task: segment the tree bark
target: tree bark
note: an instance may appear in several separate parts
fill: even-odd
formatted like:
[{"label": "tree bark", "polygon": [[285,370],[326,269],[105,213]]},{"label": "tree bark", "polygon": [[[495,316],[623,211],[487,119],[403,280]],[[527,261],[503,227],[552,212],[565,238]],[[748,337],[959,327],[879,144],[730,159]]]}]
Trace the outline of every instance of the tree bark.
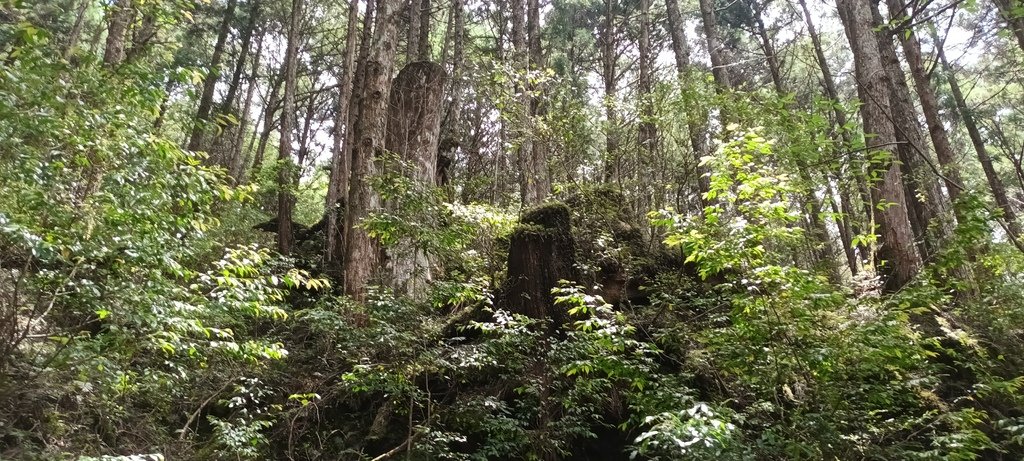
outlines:
[{"label": "tree bark", "polygon": [[[684,98],[684,107],[686,111],[688,137],[693,154],[697,175],[697,201],[702,207],[706,205],[703,199],[704,194],[710,190],[709,176],[705,173],[707,168],[699,165],[702,158],[708,155],[707,136],[708,113],[704,108],[691,104],[688,98]],[[668,27],[672,44],[677,73],[680,79],[684,81],[688,78],[691,71],[690,48],[685,32],[685,24],[679,9],[678,0],[665,0]]]},{"label": "tree bark", "polygon": [[[913,28],[903,31],[899,31],[896,35],[899,39],[912,76],[925,118],[931,140],[942,169],[947,191],[951,201],[955,203],[958,199],[963,183],[960,172],[960,167],[946,130],[941,120],[937,95],[930,78],[930,73],[924,63],[920,43]],[[905,0],[887,0],[890,13],[895,12],[906,11],[907,6]]]},{"label": "tree bark", "polygon": [[259,0],[250,0],[248,13],[249,17],[245,28],[242,32],[240,48],[239,52],[228,88],[227,92],[219,110],[220,114],[228,114],[234,102],[241,83],[241,79],[245,69],[250,52],[253,34],[256,30],[260,13],[260,5]]},{"label": "tree bark", "polygon": [[276,113],[280,105],[280,92],[286,71],[286,63],[282,63],[282,67],[277,74],[270,76],[271,81],[268,90],[268,94],[265,100],[267,101],[263,109],[263,121],[256,151],[250,171],[257,172],[261,169],[265,156],[266,148],[271,134],[275,125]]},{"label": "tree bark", "polygon": [[396,32],[395,17],[401,5],[399,0],[379,0],[373,42],[368,48],[373,51],[365,65],[361,111],[353,134],[352,171],[345,223],[345,292],[358,301],[365,300],[366,288],[379,266],[379,256],[377,246],[366,230],[360,227],[360,223],[372,213],[379,209],[379,197],[372,189],[370,181],[375,171],[374,162],[377,152],[383,148],[386,128],[387,105],[389,98],[391,75],[393,71],[396,51]]},{"label": "tree bark", "polygon": [[303,5],[302,0],[292,0],[287,36],[285,60],[284,93],[282,108],[279,150],[279,158],[277,182],[278,189],[278,226],[277,239],[278,251],[287,256],[291,251],[293,241],[292,228],[292,219],[294,200],[292,190],[293,186],[292,155],[292,138],[296,115],[295,101],[296,97],[300,23]]},{"label": "tree bark", "polygon": [[617,49],[617,36],[615,16],[616,0],[605,0],[604,22],[602,30],[601,42],[602,48],[602,78],[604,86],[604,103],[606,123],[605,133],[606,147],[603,178],[605,183],[610,183],[618,178],[619,149],[618,118],[616,107],[618,103],[617,98],[617,62],[618,58]]},{"label": "tree bark", "polygon": [[904,174],[904,184],[910,221],[921,256],[928,258],[936,252],[948,233],[942,222],[942,217],[947,209],[939,181],[930,169],[930,152],[923,135],[916,110],[905,75],[895,51],[892,34],[875,3],[871,3],[872,17],[883,65],[889,77],[891,120],[894,125],[900,168]]},{"label": "tree bark", "polygon": [[[846,112],[840,104],[840,99],[833,75],[810,12],[805,0],[798,0],[801,8],[822,77],[823,85],[827,96],[833,103],[834,131],[846,149],[853,144],[848,128],[848,121]],[[853,171],[855,163],[848,155],[847,166],[857,184],[863,206],[859,218],[854,212],[849,193],[846,193],[846,187],[841,180],[842,176],[837,174],[839,181],[838,187],[843,213],[842,217],[843,225],[850,228],[852,234],[861,234],[859,222],[869,222],[873,214],[872,209],[872,203],[865,177],[860,171]],[[870,249],[866,244],[859,247],[863,257],[869,257]],[[844,251],[852,245],[851,241],[843,240]],[[859,270],[851,264],[851,273],[856,274]]]},{"label": "tree bark", "polygon": [[784,97],[785,93],[784,84],[782,80],[781,69],[781,65],[776,50],[759,11],[755,11],[754,20],[758,37],[759,37],[762,50],[765,55],[766,60],[773,83],[779,95]]},{"label": "tree bark", "polygon": [[235,139],[232,145],[233,150],[229,170],[229,175],[235,179],[236,184],[241,184],[246,176],[245,165],[248,151],[243,149],[244,140],[247,128],[250,123],[249,115],[251,107],[258,81],[257,71],[258,71],[262,55],[263,45],[262,35],[257,38],[257,45],[256,50],[252,58],[252,70],[249,76],[244,104],[240,113],[239,122],[235,135]]},{"label": "tree bark", "polygon": [[92,1],[90,0],[81,0],[76,13],[76,19],[68,36],[68,39],[64,49],[63,56],[65,59],[69,57],[76,47],[81,36],[87,10]]},{"label": "tree bark", "polygon": [[[527,133],[531,140],[529,151],[525,151],[526,168],[531,174],[531,181],[527,182],[528,190],[523,204],[536,204],[542,202],[548,195],[551,187],[547,161],[547,153],[548,145],[543,137],[538,137],[533,131],[536,121],[544,116],[548,107],[543,97],[544,87],[533,83],[527,83],[527,97],[531,132]],[[527,40],[529,71],[538,71],[545,67],[541,36],[539,0],[527,0]]]},{"label": "tree bark", "polygon": [[534,144],[531,109],[533,99],[531,95],[532,85],[528,82],[529,62],[529,53],[527,41],[526,21],[527,7],[525,0],[514,0],[510,3],[512,18],[512,31],[513,65],[516,72],[516,90],[519,100],[515,106],[516,134],[518,174],[521,201],[523,206],[528,206],[539,202],[543,198],[539,193],[538,174],[533,165]]},{"label": "tree bark", "polygon": [[420,29],[422,24],[421,18],[422,10],[422,0],[409,0],[406,6],[408,9],[408,27],[406,41],[406,62],[413,62],[417,60],[419,50],[420,46],[419,42],[421,37]]},{"label": "tree bark", "polygon": [[640,147],[652,155],[655,148],[657,134],[655,125],[652,120],[654,115],[653,101],[651,101],[653,89],[652,74],[651,38],[651,28],[649,0],[640,0],[640,34],[638,46],[639,55],[638,60],[639,73],[638,78],[638,89],[640,100],[640,112],[639,143]]},{"label": "tree bark", "polygon": [[106,67],[111,68],[117,66],[123,59],[126,35],[131,17],[133,13],[133,8],[132,0],[116,0],[109,8],[107,12],[107,19],[108,25],[106,42],[103,57],[103,62]]},{"label": "tree bark", "polygon": [[699,0],[699,5],[706,42],[712,65],[712,71],[714,79],[720,90],[730,89],[732,85],[727,60],[725,46],[718,33],[717,27],[717,23],[713,0]]},{"label": "tree bark", "polygon": [[156,13],[152,12],[145,13],[138,25],[132,28],[131,32],[132,38],[132,45],[125,53],[124,61],[131,62],[143,55],[156,36],[158,31],[158,25]]},{"label": "tree bark", "polygon": [[420,11],[419,18],[420,22],[419,29],[419,35],[417,51],[417,60],[422,61],[430,60],[431,51],[430,36],[430,25],[431,19],[430,0],[420,0]]},{"label": "tree bark", "polygon": [[[235,11],[237,0],[227,0],[226,7],[221,23],[206,75],[203,81],[203,88],[198,106],[196,120],[192,129],[188,146],[189,150],[196,151],[202,148],[204,133],[208,128],[207,124],[211,117],[214,92],[220,73],[220,64]],[[211,158],[216,165],[216,159]]]},{"label": "tree bark", "polygon": [[[852,243],[852,230],[848,220],[844,218],[838,218],[836,222],[842,244],[843,252],[852,276],[858,275],[859,266],[855,252]],[[847,203],[849,199],[843,196],[843,192],[840,188],[838,194],[834,191],[830,179],[826,177],[826,191],[829,198],[829,202],[833,215],[841,217],[848,212]],[[837,206],[837,199],[839,203]]]},{"label": "tree bark", "polygon": [[[408,64],[398,75],[392,85],[388,115],[386,149],[402,159],[412,170],[402,172],[412,183],[415,190],[429,190],[437,185],[437,173],[442,98],[445,82],[445,70],[439,65],[425,60]],[[389,251],[388,262],[395,291],[413,297],[423,294],[431,277],[431,263],[425,250],[409,239],[405,239]]]},{"label": "tree bark", "polygon": [[682,75],[689,71],[690,65],[690,49],[685,32],[685,24],[680,11],[678,0],[665,0],[667,20],[667,26],[671,41],[677,72]]},{"label": "tree bark", "polygon": [[465,42],[466,38],[465,19],[462,0],[452,0],[451,11],[453,33],[451,39],[447,41],[452,43],[452,59],[450,84],[446,100],[450,101],[443,124],[442,129],[445,134],[444,137],[451,138],[457,142],[463,137],[461,125],[463,105],[462,100],[462,76],[465,63]]},{"label": "tree bark", "polygon": [[879,227],[881,246],[878,254],[884,261],[881,271],[883,278],[883,291],[894,292],[906,285],[919,272],[921,261],[915,248],[906,208],[902,178],[891,151],[895,138],[893,126],[887,116],[890,112],[888,76],[884,69],[873,28],[869,0],[837,0],[840,16],[854,55],[855,73],[860,91],[865,97],[860,108],[869,156],[874,160],[875,175],[880,179],[872,185],[873,202],[880,204],[874,210],[874,218]]},{"label": "tree bark", "polygon": [[343,66],[340,87],[335,108],[331,167],[325,207],[327,221],[324,260],[334,266],[344,256],[340,240],[343,236],[338,225],[339,207],[344,205],[339,203],[343,197],[347,200],[348,192],[348,184],[351,172],[351,157],[346,155],[345,140],[348,134],[350,106],[353,89],[358,13],[358,0],[351,0],[349,4]]}]

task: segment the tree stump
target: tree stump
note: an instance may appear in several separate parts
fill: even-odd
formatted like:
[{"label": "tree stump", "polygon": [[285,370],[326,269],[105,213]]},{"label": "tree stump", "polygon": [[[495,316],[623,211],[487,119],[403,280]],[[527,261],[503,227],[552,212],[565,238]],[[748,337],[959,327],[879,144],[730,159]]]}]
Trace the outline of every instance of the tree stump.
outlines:
[{"label": "tree stump", "polygon": [[[429,189],[437,186],[438,148],[441,118],[441,105],[446,74],[441,65],[432,62],[423,61],[407,64],[393,81],[390,97],[387,128],[386,148],[404,161],[410,168],[403,172],[416,188]],[[396,291],[416,298],[424,292],[431,278],[432,263],[427,253],[410,239],[403,239],[399,244],[389,250],[387,264]]]},{"label": "tree stump", "polygon": [[539,206],[528,211],[520,218],[520,223],[510,236],[508,260],[508,279],[504,298],[505,306],[509,311],[537,319],[551,319],[556,326],[563,324],[568,319],[565,310],[555,306],[551,290],[558,286],[560,280],[577,281],[579,277],[575,262],[575,245],[571,232],[570,210],[565,204],[554,203]]}]

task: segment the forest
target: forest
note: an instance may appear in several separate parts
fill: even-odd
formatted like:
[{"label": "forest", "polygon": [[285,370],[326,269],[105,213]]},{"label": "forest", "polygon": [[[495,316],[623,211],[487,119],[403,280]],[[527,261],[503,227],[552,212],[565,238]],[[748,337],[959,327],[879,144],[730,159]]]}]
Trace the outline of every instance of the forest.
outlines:
[{"label": "forest", "polygon": [[1024,0],[0,0],[0,460],[156,461],[185,460],[1022,460],[1024,452]]}]

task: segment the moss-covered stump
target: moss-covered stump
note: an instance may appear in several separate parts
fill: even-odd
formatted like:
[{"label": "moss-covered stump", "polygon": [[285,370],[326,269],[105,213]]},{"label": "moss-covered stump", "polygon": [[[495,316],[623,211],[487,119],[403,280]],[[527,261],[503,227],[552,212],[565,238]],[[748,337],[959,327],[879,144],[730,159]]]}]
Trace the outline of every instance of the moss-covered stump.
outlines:
[{"label": "moss-covered stump", "polygon": [[519,224],[510,236],[508,259],[508,279],[504,292],[503,307],[512,312],[538,319],[551,319],[555,325],[562,325],[567,316],[563,309],[556,308],[551,290],[562,280],[578,281],[578,275],[575,265],[575,245],[571,231],[571,221],[569,208],[560,202],[538,206],[524,213]]}]

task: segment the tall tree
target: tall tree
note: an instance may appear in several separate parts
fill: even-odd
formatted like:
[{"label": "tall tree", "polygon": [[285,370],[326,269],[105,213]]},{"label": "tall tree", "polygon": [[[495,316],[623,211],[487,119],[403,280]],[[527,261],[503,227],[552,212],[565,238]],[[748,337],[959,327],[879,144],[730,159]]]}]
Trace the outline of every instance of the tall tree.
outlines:
[{"label": "tall tree", "polygon": [[431,51],[430,35],[431,31],[431,5],[430,0],[420,0],[419,29],[419,34],[418,45],[416,51],[416,59],[420,61],[426,61],[430,59]]},{"label": "tall tree", "polygon": [[324,259],[328,262],[338,262],[342,256],[340,240],[343,235],[338,226],[340,200],[348,197],[348,183],[351,172],[351,157],[347,155],[344,143],[348,133],[350,106],[353,87],[358,15],[358,0],[350,0],[346,25],[346,34],[342,72],[340,80],[341,84],[337,94],[335,107],[331,166],[325,206],[325,211],[327,220]]},{"label": "tall tree", "polygon": [[126,35],[133,14],[134,6],[131,0],[116,0],[108,7],[107,14],[107,36],[103,56],[103,63],[109,67],[113,67],[119,64],[123,58],[125,45]]},{"label": "tall tree", "polygon": [[284,66],[284,93],[281,117],[277,184],[278,188],[277,237],[278,252],[286,255],[290,253],[293,241],[292,222],[294,199],[292,191],[293,185],[292,154],[293,132],[296,119],[296,101],[299,44],[300,38],[300,27],[303,4],[303,0],[292,0],[289,18]]},{"label": "tall tree", "polygon": [[80,39],[85,22],[87,10],[92,2],[91,0],[80,0],[79,3],[75,18],[76,18],[65,45],[63,54],[66,59],[74,50],[77,46]]},{"label": "tall tree", "polygon": [[214,47],[204,80],[195,122],[192,129],[188,145],[189,150],[200,150],[203,146],[204,133],[211,118],[215,88],[219,79],[221,62],[228,36],[234,17],[234,13],[238,0],[227,0],[225,8]]},{"label": "tall tree", "polygon": [[638,42],[638,90],[640,109],[639,144],[642,150],[646,150],[649,154],[653,154],[657,137],[656,128],[653,119],[654,115],[653,94],[651,39],[651,25],[649,0],[640,0],[640,36]]},{"label": "tall tree", "polygon": [[[847,237],[843,237],[843,248],[852,274],[857,275],[859,265],[853,250],[852,242],[848,237],[852,234],[863,234],[858,223],[863,219],[870,220],[872,215],[872,203],[864,176],[854,169],[852,159],[846,158],[847,171],[852,174],[860,192],[863,205],[863,214],[859,216],[855,213],[850,194],[844,178],[838,172],[834,172],[838,185],[838,192],[842,212],[840,226]],[[822,83],[827,97],[833,102],[834,130],[844,147],[853,145],[849,130],[847,129],[848,121],[846,112],[841,103],[838,90],[818,32],[807,4],[806,0],[798,0],[822,77]],[[859,247],[865,257],[868,250],[866,244]]]},{"label": "tall tree", "polygon": [[[808,189],[803,198],[809,211],[805,213],[806,221],[805,228],[812,237],[809,242],[811,255],[815,263],[826,270],[832,281],[836,283],[840,283],[840,274],[834,260],[834,251],[826,223],[823,217],[822,201],[818,198],[811,168],[805,158],[796,157],[796,162],[800,176]],[[781,61],[777,54],[775,45],[761,16],[763,12],[763,7],[753,8],[753,19],[755,35],[759,42],[766,61],[776,94],[781,98],[786,97],[787,91],[782,78]]]},{"label": "tall tree", "polygon": [[616,108],[617,100],[618,71],[617,69],[618,55],[616,19],[616,8],[617,2],[613,0],[605,0],[604,7],[603,25],[601,31],[601,38],[602,79],[604,86],[605,134],[606,141],[604,167],[604,182],[610,182],[618,178],[619,146],[619,139],[618,128],[619,122]]},{"label": "tall tree", "polygon": [[1017,219],[1016,213],[1011,204],[1003,182],[996,171],[994,165],[972,111],[968,104],[951,65],[945,55],[943,43],[933,29],[933,41],[935,42],[936,52],[952,94],[958,113],[967,131],[978,160],[982,167],[991,192],[998,208],[1002,211],[1009,237],[1015,241],[1021,237],[1021,227]]},{"label": "tall tree", "polygon": [[874,32],[869,0],[837,0],[838,7],[843,25],[854,56],[855,74],[859,92],[862,96],[861,115],[864,127],[868,152],[874,163],[874,174],[878,178],[872,186],[873,202],[879,204],[874,209],[874,218],[879,228],[881,245],[878,253],[883,262],[884,290],[890,292],[896,291],[908,283],[919,272],[921,260],[916,250],[907,212],[902,177],[891,150],[896,141],[893,125],[888,116],[891,112],[889,100],[890,84],[882,60]]},{"label": "tall tree", "polygon": [[728,65],[729,60],[726,56],[727,52],[718,30],[714,1],[712,0],[699,0],[699,7],[701,15],[707,47],[712,66],[712,72],[715,80],[720,90],[725,89],[730,89],[732,85]]},{"label": "tall tree", "polygon": [[903,70],[894,48],[893,35],[883,19],[876,3],[871,3],[872,17],[877,34],[878,46],[883,65],[889,78],[890,119],[894,126],[901,171],[904,172],[904,184],[910,220],[922,256],[929,257],[938,250],[939,244],[948,235],[948,229],[939,218],[946,210],[946,200],[937,177],[930,169],[932,162],[929,148],[924,139],[915,105]]},{"label": "tall tree", "polygon": [[[548,195],[551,187],[547,161],[548,146],[544,139],[535,132],[527,135],[531,137],[530,150],[522,152],[525,157],[524,166],[531,176],[526,183],[527,190],[524,196],[524,204],[534,204],[542,202]],[[541,35],[540,4],[539,0],[527,0],[527,28],[528,68],[531,73],[540,72],[545,66]],[[526,85],[530,127],[536,132],[537,121],[545,115],[547,106],[543,96],[546,87],[536,84],[534,78],[530,78]]]},{"label": "tall tree", "polygon": [[421,17],[424,13],[422,6],[422,0],[409,0],[405,6],[408,11],[408,27],[406,39],[406,62],[412,62],[417,60],[420,47],[422,21]]},{"label": "tall tree", "polygon": [[265,103],[262,108],[262,116],[261,129],[257,144],[256,151],[253,157],[252,165],[249,170],[257,173],[261,169],[265,156],[266,149],[272,132],[275,126],[276,114],[280,110],[281,102],[281,88],[284,82],[286,72],[287,62],[283,61],[278,71],[268,76],[269,81],[266,95],[263,99]]},{"label": "tall tree", "polygon": [[226,114],[230,113],[232,105],[235,104],[235,99],[241,83],[242,76],[245,70],[246,62],[248,62],[253,36],[256,31],[261,12],[260,7],[260,0],[250,0],[247,6],[248,20],[244,28],[241,32],[241,41],[239,51],[237,56],[228,88],[219,110],[220,114]]},{"label": "tall tree", "polygon": [[244,149],[243,147],[248,127],[251,123],[250,114],[252,104],[259,81],[259,76],[257,72],[260,66],[263,50],[263,37],[261,33],[257,38],[256,50],[252,56],[251,70],[248,80],[244,102],[240,114],[240,121],[235,133],[229,170],[229,174],[238,185],[243,182],[247,172],[245,171],[247,155],[251,149]]},{"label": "tall tree", "polygon": [[[941,119],[938,99],[931,78],[930,72],[923,60],[920,42],[912,26],[907,24],[904,29],[896,31],[895,35],[900,40],[904,55],[909,67],[927,125],[930,138],[943,171],[943,178],[946,183],[946,189],[952,202],[956,202],[964,183],[961,177],[960,168],[956,155],[951,144],[947,130]],[[908,4],[903,0],[887,0],[889,12],[907,12]]]},{"label": "tall tree", "polygon": [[379,198],[372,188],[370,181],[375,171],[374,160],[378,151],[384,149],[384,145],[391,75],[393,71],[396,52],[396,16],[401,6],[400,0],[379,0],[372,36],[372,43],[368,48],[368,58],[363,69],[361,108],[352,137],[352,167],[345,223],[345,237],[344,280],[345,292],[356,300],[364,300],[367,287],[380,264],[377,246],[367,231],[360,226],[361,222],[380,207]]},{"label": "tall tree", "polygon": [[[700,160],[708,154],[707,135],[708,113],[701,105],[692,103],[690,98],[683,98],[687,121],[687,135],[696,165],[698,203],[703,204],[703,195],[710,189],[709,176],[705,174],[706,167],[700,165]],[[686,34],[686,25],[679,8],[678,0],[665,0],[667,19],[667,25],[672,45],[677,74],[682,82],[687,82],[691,73],[690,47]]]}]

